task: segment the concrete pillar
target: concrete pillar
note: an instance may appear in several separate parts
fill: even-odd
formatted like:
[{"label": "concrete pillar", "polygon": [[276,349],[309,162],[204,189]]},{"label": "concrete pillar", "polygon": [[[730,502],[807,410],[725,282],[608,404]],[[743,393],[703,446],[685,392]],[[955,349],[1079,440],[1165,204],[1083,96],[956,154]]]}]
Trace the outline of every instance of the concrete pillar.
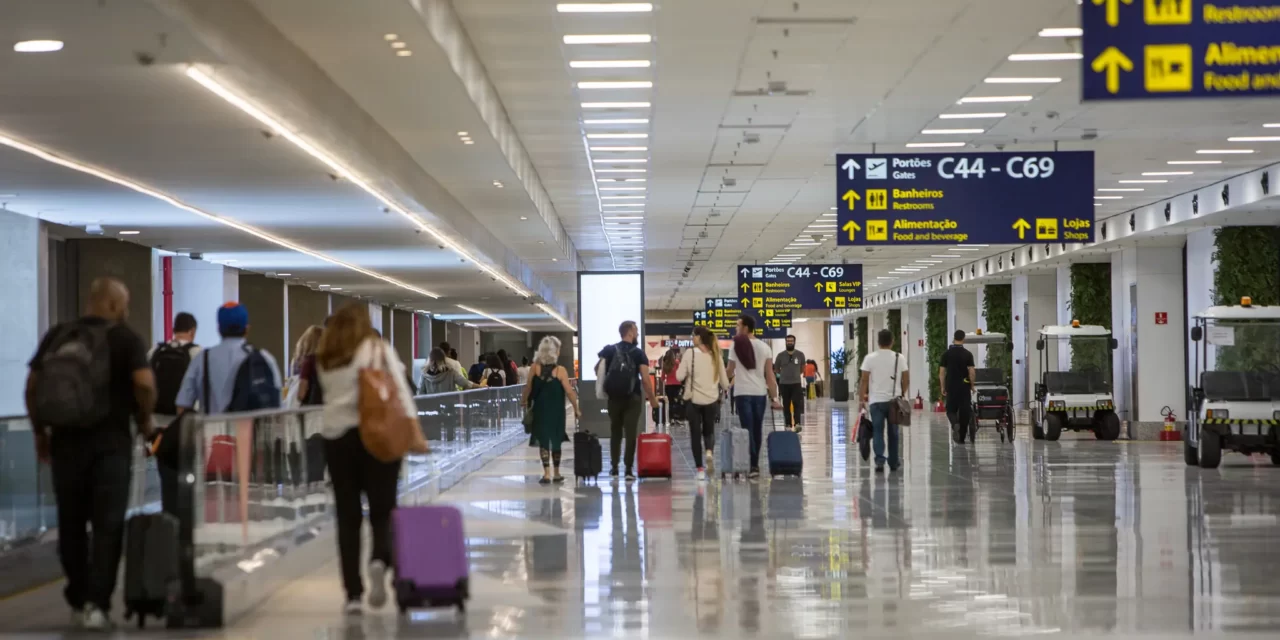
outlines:
[{"label": "concrete pillar", "polygon": [[949,340],[957,329],[961,329],[967,332],[972,332],[979,327],[978,320],[978,295],[973,291],[957,291],[947,294],[947,336]]},{"label": "concrete pillar", "polygon": [[1056,310],[1057,304],[1056,277],[1051,275],[1017,275],[1012,284],[1014,363],[1013,370],[1013,395],[1015,404],[1025,406],[1033,399],[1033,384],[1039,374],[1041,354],[1034,348],[1039,329],[1046,325],[1055,324],[1057,316]]},{"label": "concrete pillar", "polygon": [[0,415],[26,414],[24,397],[27,363],[37,348],[41,335],[40,319],[41,281],[40,263],[41,249],[41,222],[35,218],[0,210],[0,272],[4,278],[6,313],[0,315],[0,335],[5,336],[0,342]]},{"label": "concrete pillar", "polygon": [[287,344],[287,319],[285,284],[282,280],[270,278],[264,275],[242,272],[238,273],[239,302],[248,310],[250,327],[248,339],[251,344],[270,353],[276,358],[287,376],[290,347]]},{"label": "concrete pillar", "polygon": [[[1113,317],[1113,330],[1119,343],[1114,371],[1117,378],[1115,387],[1126,391],[1121,408],[1131,423],[1130,433],[1138,438],[1145,438],[1147,432],[1158,429],[1162,421],[1161,409],[1166,405],[1177,411],[1185,405],[1186,381],[1185,360],[1186,320],[1182,311],[1184,294],[1182,247],[1153,247],[1140,245],[1113,255],[1113,299],[1120,298],[1120,314]],[[1165,324],[1156,324],[1157,314],[1163,314]],[[1115,276],[1118,262],[1121,273]]]},{"label": "concrete pillar", "polygon": [[329,297],[327,293],[313,290],[305,286],[299,285],[287,285],[285,299],[286,303],[287,329],[286,341],[291,359],[297,342],[309,326],[323,326],[324,321],[329,315]]},{"label": "concrete pillar", "polygon": [[390,310],[390,335],[394,349],[403,363],[411,363],[413,359],[413,314],[407,310]]},{"label": "concrete pillar", "polygon": [[[221,265],[174,255],[172,262],[172,286],[173,290],[172,309],[174,315],[184,312],[192,314],[196,318],[197,326],[196,343],[205,346],[212,346],[220,341],[216,319],[217,310],[227,301],[238,299],[239,284],[237,271],[227,269]],[[234,287],[228,287],[227,271],[231,271],[235,281]]]},{"label": "concrete pillar", "polygon": [[907,365],[910,372],[908,397],[913,399],[919,396],[925,398],[925,403],[928,404],[929,390],[929,378],[927,365],[925,324],[926,306],[925,302],[913,302],[906,305],[903,314],[903,329],[906,335],[903,344],[902,352],[907,356]]},{"label": "concrete pillar", "polygon": [[[1206,228],[1186,235],[1186,285],[1185,289],[1187,313],[1185,320],[1187,328],[1194,326],[1192,318],[1213,305],[1213,281],[1217,268],[1217,263],[1213,260],[1215,228]],[[1215,361],[1215,348],[1206,341],[1202,343],[1202,370],[1213,370]],[[1195,359],[1195,343],[1191,342],[1188,334],[1184,339],[1189,357],[1188,364],[1191,368],[1188,375],[1194,375]],[[1178,411],[1179,417],[1185,413],[1185,407]]]},{"label": "concrete pillar", "polygon": [[432,328],[433,323],[429,315],[421,313],[414,313],[412,322],[417,326],[417,346],[418,358],[425,359],[429,356],[431,349],[435,347],[438,342],[433,339]]},{"label": "concrete pillar", "polygon": [[453,325],[450,329],[458,328],[458,336],[457,343],[454,347],[459,351],[459,360],[466,368],[477,362],[481,352],[480,337],[480,331],[476,328],[459,325]]},{"label": "concrete pillar", "polygon": [[[1064,325],[1069,325],[1074,318],[1070,305],[1071,293],[1072,293],[1070,271],[1070,265],[1062,265],[1055,268],[1056,290],[1056,317],[1055,324]],[[1057,348],[1056,361],[1065,371],[1071,367],[1071,349],[1068,341],[1058,341]]]},{"label": "concrete pillar", "polygon": [[83,239],[72,241],[78,254],[79,284],[80,298],[78,316],[87,312],[88,295],[92,281],[100,277],[114,277],[123,282],[130,292],[129,317],[127,324],[141,336],[144,341],[151,342],[153,337],[153,251],[149,248],[113,239]]}]

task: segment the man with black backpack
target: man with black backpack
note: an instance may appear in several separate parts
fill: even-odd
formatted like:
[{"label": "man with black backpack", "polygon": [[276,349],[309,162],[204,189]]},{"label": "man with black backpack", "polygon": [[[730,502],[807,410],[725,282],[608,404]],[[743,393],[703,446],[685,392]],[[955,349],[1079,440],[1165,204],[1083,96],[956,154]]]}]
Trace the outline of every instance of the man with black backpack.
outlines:
[{"label": "man with black backpack", "polygon": [[277,408],[281,405],[281,377],[275,360],[271,354],[247,343],[246,338],[249,328],[249,317],[245,307],[236,302],[228,302],[219,309],[217,315],[221,343],[201,352],[200,357],[193,360],[183,380],[176,402],[179,409],[192,410],[197,408],[206,415]]},{"label": "man with black backpack", "polygon": [[63,592],[78,626],[96,631],[110,627],[108,615],[121,557],[132,474],[133,443],[130,419],[136,420],[140,437],[149,438],[152,431],[152,411],[157,397],[153,375],[147,363],[145,342],[125,324],[130,294],[124,284],[114,278],[99,278],[90,285],[88,313],[82,319],[57,325],[46,334],[30,363],[25,396],[39,460],[51,463],[59,526],[58,550],[67,582]]},{"label": "man with black backpack", "polygon": [[645,397],[654,408],[659,405],[649,373],[649,361],[644,351],[637,344],[639,333],[637,323],[625,320],[619,327],[621,342],[607,346],[598,354],[603,363],[603,389],[608,398],[607,406],[611,427],[610,449],[612,462],[610,476],[617,478],[620,456],[625,436],[625,456],[626,482],[632,482],[636,479],[633,470],[639,426],[642,420]]},{"label": "man with black backpack", "polygon": [[197,321],[191,313],[182,312],[175,316],[173,322],[173,339],[156,345],[148,355],[148,361],[156,379],[157,391],[155,415],[172,417],[178,414],[176,399],[186,372],[191,362],[200,352],[200,348],[194,341],[197,329]]}]

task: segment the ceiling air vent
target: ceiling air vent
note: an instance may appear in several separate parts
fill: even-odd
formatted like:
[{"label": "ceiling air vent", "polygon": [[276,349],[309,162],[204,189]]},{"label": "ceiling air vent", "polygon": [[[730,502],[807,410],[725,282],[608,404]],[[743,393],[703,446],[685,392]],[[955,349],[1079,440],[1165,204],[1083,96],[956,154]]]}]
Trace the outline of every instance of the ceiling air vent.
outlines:
[{"label": "ceiling air vent", "polygon": [[737,178],[727,177],[722,178],[722,182],[725,187],[732,187],[737,185]]},{"label": "ceiling air vent", "polygon": [[755,144],[759,143],[761,139],[759,133],[749,132],[744,132],[743,139],[746,144]]},{"label": "ceiling air vent", "polygon": [[849,26],[855,24],[857,19],[854,17],[759,17],[755,19],[756,24],[763,25],[790,26]]}]

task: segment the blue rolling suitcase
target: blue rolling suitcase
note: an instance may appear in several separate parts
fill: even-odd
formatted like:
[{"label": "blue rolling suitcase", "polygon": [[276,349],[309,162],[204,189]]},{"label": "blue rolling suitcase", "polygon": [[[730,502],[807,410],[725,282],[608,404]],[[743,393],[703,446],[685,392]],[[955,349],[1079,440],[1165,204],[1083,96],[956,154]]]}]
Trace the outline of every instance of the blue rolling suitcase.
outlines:
[{"label": "blue rolling suitcase", "polygon": [[[770,476],[779,476],[783,475],[798,476],[802,473],[803,463],[799,437],[794,431],[779,431],[775,430],[768,433],[766,440],[767,458]],[[777,421],[770,409],[771,422],[776,430]]]}]

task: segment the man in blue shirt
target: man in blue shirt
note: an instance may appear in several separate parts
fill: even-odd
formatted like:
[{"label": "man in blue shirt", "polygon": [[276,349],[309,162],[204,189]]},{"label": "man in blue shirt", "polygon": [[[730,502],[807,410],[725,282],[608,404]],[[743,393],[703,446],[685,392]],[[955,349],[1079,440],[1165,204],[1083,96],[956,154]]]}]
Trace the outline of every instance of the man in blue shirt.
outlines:
[{"label": "man in blue shirt", "polygon": [[[199,408],[205,414],[223,414],[232,400],[237,373],[249,354],[249,350],[245,349],[247,333],[249,329],[248,314],[244,306],[234,302],[227,302],[217,312],[218,328],[222,339],[219,344],[206,350],[192,361],[184,377],[175,404],[184,411]],[[276,387],[280,389],[281,379],[278,366],[272,355],[265,350],[259,350],[270,366]],[[205,372],[206,361],[209,369],[208,399],[204,398]]]},{"label": "man in blue shirt", "polygon": [[[631,359],[638,379],[632,387],[631,393],[620,396],[609,396],[607,406],[611,430],[610,444],[612,465],[610,475],[617,478],[620,460],[625,460],[626,482],[634,482],[636,478],[633,472],[637,441],[646,396],[652,407],[658,407],[658,402],[649,372],[649,361],[643,349],[638,346],[638,325],[633,321],[625,321],[619,326],[620,342],[603,348],[598,355],[605,362],[604,369],[607,375],[614,357],[620,355]],[[625,459],[621,458],[625,441]]]}]

